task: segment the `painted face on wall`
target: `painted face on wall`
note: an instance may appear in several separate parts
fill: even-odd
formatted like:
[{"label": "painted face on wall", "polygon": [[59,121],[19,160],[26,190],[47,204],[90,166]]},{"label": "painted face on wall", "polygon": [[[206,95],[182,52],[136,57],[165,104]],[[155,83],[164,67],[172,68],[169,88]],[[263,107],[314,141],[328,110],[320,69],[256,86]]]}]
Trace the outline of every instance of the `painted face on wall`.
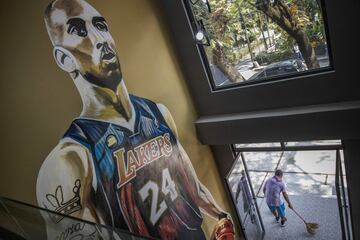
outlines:
[{"label": "painted face on wall", "polygon": [[[69,72],[73,69],[76,75],[80,74],[88,81],[96,86],[108,88],[115,91],[122,78],[119,60],[117,55],[114,41],[109,32],[108,26],[105,20],[98,11],[86,2],[82,0],[56,0],[50,4],[45,13],[45,20],[49,35],[54,46],[54,54],[59,65],[64,65],[63,69]],[[66,67],[73,64],[75,68],[68,70]]]}]

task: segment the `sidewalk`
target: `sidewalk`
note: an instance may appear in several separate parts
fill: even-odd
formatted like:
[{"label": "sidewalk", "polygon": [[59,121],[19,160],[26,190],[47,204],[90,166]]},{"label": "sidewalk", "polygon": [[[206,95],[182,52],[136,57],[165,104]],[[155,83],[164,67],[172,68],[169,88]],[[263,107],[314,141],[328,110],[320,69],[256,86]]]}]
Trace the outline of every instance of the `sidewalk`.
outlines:
[{"label": "sidewalk", "polygon": [[[255,193],[262,192],[258,190],[262,185],[264,180],[273,174],[273,172],[277,165],[285,172],[284,179],[289,186],[288,191],[294,194],[303,194],[310,193],[324,195],[335,195],[335,190],[333,190],[335,178],[335,151],[300,151],[296,152],[284,152],[282,157],[280,152],[272,152],[246,153],[244,154],[252,183],[253,184]],[[296,184],[296,188],[290,186]],[[322,192],[326,190],[328,192]]]},{"label": "sidewalk", "polygon": [[265,201],[259,206],[264,226],[266,231],[264,239],[267,240],[289,240],[287,239],[295,240],[300,239],[333,240],[337,240],[341,239],[341,229],[340,225],[337,201],[335,198],[324,198],[312,195],[299,195],[295,196],[289,196],[292,202],[294,207],[307,221],[319,223],[319,228],[314,236],[307,233],[305,225],[290,209],[286,208],[286,212],[288,220],[286,227],[281,227],[279,223],[276,223],[273,216],[267,207]]}]

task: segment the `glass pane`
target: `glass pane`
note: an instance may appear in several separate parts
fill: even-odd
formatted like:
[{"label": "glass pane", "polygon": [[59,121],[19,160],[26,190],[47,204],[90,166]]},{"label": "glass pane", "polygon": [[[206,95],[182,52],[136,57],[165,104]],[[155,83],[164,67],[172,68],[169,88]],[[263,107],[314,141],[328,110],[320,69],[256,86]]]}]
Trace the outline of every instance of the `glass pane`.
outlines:
[{"label": "glass pane", "polygon": [[313,174],[334,174],[335,170],[336,158],[336,151],[332,150],[328,150],[324,151],[288,151],[284,152],[279,168],[286,172],[299,172]]},{"label": "glass pane", "polygon": [[304,146],[323,145],[341,145],[341,140],[319,140],[315,141],[310,141],[292,142],[288,142],[287,141],[286,146]]},{"label": "glass pane", "polygon": [[270,173],[263,172],[259,172],[249,171],[249,176],[253,187],[254,193],[256,196],[257,197],[264,197],[263,191],[261,191],[262,189],[263,183],[268,177]]},{"label": "glass pane", "polygon": [[249,211],[249,208],[252,197],[251,193],[248,187],[248,182],[245,175],[243,165],[241,164],[237,164],[232,173],[229,175],[228,179],[228,183],[231,190],[232,195],[234,199],[239,216],[240,214],[241,222],[244,223],[245,219]]},{"label": "glass pane", "polygon": [[279,164],[282,153],[280,152],[246,152],[242,154],[244,155],[248,170],[251,171],[255,171],[253,170],[260,171],[274,171],[276,167]]},{"label": "glass pane", "polygon": [[247,239],[255,239],[253,240],[260,239],[258,240],[262,239],[263,233],[264,232],[258,230],[261,229],[261,224],[259,220],[257,215],[254,214],[254,215],[248,217],[246,220],[244,224],[246,236],[247,236]]},{"label": "glass pane", "polygon": [[[306,194],[312,194],[315,196],[328,197],[328,198],[336,196],[334,185],[332,182],[327,182],[326,178],[330,175],[322,174],[318,174],[320,175],[315,174],[293,173],[284,173],[284,177],[287,181],[286,183],[288,194],[294,196],[300,196]],[[331,176],[334,177],[333,173]]]},{"label": "glass pane", "polygon": [[245,228],[245,233],[248,239],[262,239],[263,230],[262,229],[260,217],[259,217],[255,200],[253,193],[251,189],[251,182],[248,178],[243,164],[240,157],[238,157],[236,162],[227,179],[228,184],[237,210],[238,215],[242,224]]},{"label": "glass pane", "polygon": [[[320,1],[314,0],[299,1],[295,0],[263,1],[243,0],[195,0],[190,3],[195,18],[194,25],[194,33],[198,43],[203,46],[203,57],[207,59],[213,78],[213,87],[220,87],[232,85],[248,81],[257,81],[280,76],[290,76],[311,70],[315,70],[330,66],[327,42],[322,11],[319,5]],[[212,7],[210,13],[208,6]]]},{"label": "glass pane", "polygon": [[[79,219],[71,218],[64,215],[60,215],[50,211],[0,197],[0,223],[1,237],[8,237],[5,239],[95,239],[113,239],[132,240],[153,239],[136,236],[125,231],[102,225],[84,221]],[[61,223],[54,224],[54,222],[49,222],[55,219],[61,219]]]},{"label": "glass pane", "polygon": [[255,148],[272,147],[281,147],[281,146],[279,142],[274,142],[276,143],[257,143],[241,144],[235,144],[235,147],[238,148]]}]

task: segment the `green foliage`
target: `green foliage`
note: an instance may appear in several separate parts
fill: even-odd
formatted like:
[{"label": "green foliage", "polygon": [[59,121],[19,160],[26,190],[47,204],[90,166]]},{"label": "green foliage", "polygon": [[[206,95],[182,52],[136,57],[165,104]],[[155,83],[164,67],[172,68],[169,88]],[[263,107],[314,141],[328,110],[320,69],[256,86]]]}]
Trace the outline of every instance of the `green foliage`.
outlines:
[{"label": "green foliage", "polygon": [[278,38],[275,42],[275,49],[277,49],[279,51],[292,51],[294,45],[296,44],[294,39],[291,37],[283,30],[279,27],[276,27],[276,33],[280,33]]},{"label": "green foliage", "polygon": [[[222,50],[226,57],[234,66],[244,55],[242,49],[247,49],[247,41],[245,31],[247,31],[248,39],[250,43],[254,43],[259,35],[259,31],[257,28],[257,19],[254,13],[254,8],[250,8],[244,0],[236,0],[232,1],[224,0],[209,0],[212,9],[212,13],[208,13],[205,4],[201,1],[192,7],[197,20],[201,19],[204,23],[207,33],[210,39],[210,51],[207,49],[208,56],[211,56],[216,42],[222,46]],[[243,21],[240,21],[240,11],[243,16]]]},{"label": "green foliage", "polygon": [[312,0],[292,0],[291,3],[292,9],[295,9],[293,13],[297,19],[302,19],[303,21],[301,25],[311,42],[314,48],[318,45],[326,42],[324,29],[324,25],[320,6],[318,5],[320,1]]},{"label": "green foliage", "polygon": [[278,51],[269,53],[265,52],[261,52],[255,56],[255,61],[256,61],[261,65],[263,65],[281,61],[288,59],[293,58],[294,54],[291,50],[286,50],[284,51]]},{"label": "green foliage", "polygon": [[[206,5],[200,0],[193,6],[193,11],[197,20],[203,20],[208,35],[210,39],[210,46],[206,49],[210,62],[216,43],[220,44],[222,53],[226,56],[227,61],[234,65],[238,63],[244,56],[248,56],[247,48],[248,40],[253,48],[259,43],[258,38],[261,38],[261,28],[264,32],[266,20],[264,13],[257,10],[255,6],[257,0],[209,0],[212,11],[212,13],[208,13]],[[313,47],[326,43],[323,20],[321,14],[321,10],[318,5],[318,0],[277,0],[284,2],[288,8],[297,28],[304,30],[311,42]],[[264,53],[258,54],[258,58],[263,63],[280,59],[289,55],[292,50],[295,43],[294,39],[271,20],[268,24],[270,30],[274,30],[278,36],[275,41],[275,47],[278,52],[269,54],[269,57],[264,57]],[[259,17],[264,24],[260,26]],[[248,36],[246,40],[245,30]],[[241,12],[243,18],[239,17]]]}]

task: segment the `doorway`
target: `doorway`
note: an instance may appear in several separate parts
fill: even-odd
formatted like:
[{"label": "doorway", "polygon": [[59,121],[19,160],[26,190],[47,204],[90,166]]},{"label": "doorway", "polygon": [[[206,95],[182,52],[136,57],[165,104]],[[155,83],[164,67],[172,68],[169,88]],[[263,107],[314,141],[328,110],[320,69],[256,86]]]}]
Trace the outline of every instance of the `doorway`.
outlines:
[{"label": "doorway", "polygon": [[[233,149],[236,159],[235,163],[227,177],[227,181],[246,239],[264,239],[268,240],[279,239],[302,239],[310,237],[314,239],[352,239],[352,232],[348,199],[345,169],[344,165],[341,141],[328,141],[288,142],[251,144],[234,144]],[[263,190],[265,182],[274,175],[275,169],[281,169],[284,173],[283,179],[291,202],[294,207],[307,221],[319,223],[319,228],[314,236],[307,233],[305,225],[285,203],[286,209],[287,225],[282,227],[276,222],[267,205]]]}]

